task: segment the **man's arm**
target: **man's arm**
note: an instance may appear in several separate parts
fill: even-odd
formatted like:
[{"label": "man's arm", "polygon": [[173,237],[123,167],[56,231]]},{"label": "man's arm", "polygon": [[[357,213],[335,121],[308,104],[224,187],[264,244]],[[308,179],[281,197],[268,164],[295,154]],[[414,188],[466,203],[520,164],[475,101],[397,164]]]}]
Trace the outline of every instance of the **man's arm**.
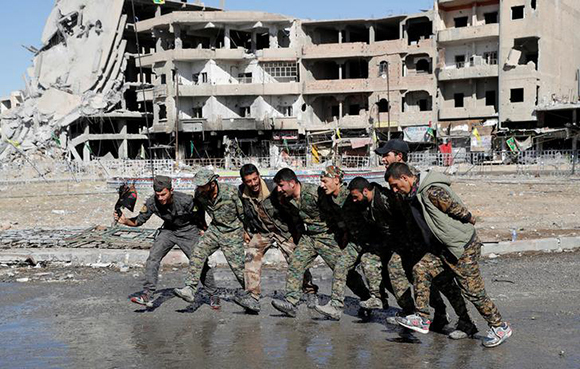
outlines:
[{"label": "man's arm", "polygon": [[154,214],[153,209],[153,205],[151,199],[148,199],[145,204],[140,211],[137,217],[130,218],[126,218],[124,214],[120,217],[115,213],[114,217],[119,223],[131,227],[138,227],[140,226],[150,219],[150,217]]},{"label": "man's arm", "polygon": [[475,224],[475,218],[464,205],[454,200],[446,190],[438,186],[433,186],[427,190],[428,198],[438,209],[447,214],[452,218],[460,221],[464,223],[470,223]]}]

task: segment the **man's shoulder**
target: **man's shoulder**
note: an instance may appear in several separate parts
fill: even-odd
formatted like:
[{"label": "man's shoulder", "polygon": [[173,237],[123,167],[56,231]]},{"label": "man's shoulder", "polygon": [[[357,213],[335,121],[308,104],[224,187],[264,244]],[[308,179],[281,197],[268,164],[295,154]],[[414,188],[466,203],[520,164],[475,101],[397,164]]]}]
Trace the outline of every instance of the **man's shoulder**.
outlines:
[{"label": "man's shoulder", "polygon": [[193,201],[193,195],[189,194],[179,191],[174,191],[173,194],[174,198],[178,201],[183,202]]}]

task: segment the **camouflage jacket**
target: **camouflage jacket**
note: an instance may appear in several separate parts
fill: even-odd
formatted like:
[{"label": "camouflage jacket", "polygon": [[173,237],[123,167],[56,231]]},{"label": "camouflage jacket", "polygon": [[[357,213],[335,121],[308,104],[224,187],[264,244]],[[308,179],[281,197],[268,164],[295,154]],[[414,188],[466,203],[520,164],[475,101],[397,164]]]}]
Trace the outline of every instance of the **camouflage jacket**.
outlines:
[{"label": "camouflage jacket", "polygon": [[217,197],[213,200],[202,194],[196,192],[196,197],[199,201],[203,210],[211,217],[211,222],[209,226],[209,230],[214,230],[221,233],[227,233],[237,231],[243,229],[243,207],[240,199],[238,195],[238,191],[235,186],[228,184],[218,183],[218,192]]},{"label": "camouflage jacket", "polygon": [[197,203],[191,195],[182,192],[174,191],[172,202],[164,206],[159,204],[154,195],[148,198],[137,217],[131,218],[137,226],[140,226],[149,220],[154,213],[164,221],[163,228],[170,230],[188,231],[196,227],[202,227],[203,214]]},{"label": "camouflage jacket", "polygon": [[317,235],[329,233],[329,227],[321,212],[320,205],[320,200],[324,193],[322,189],[318,185],[300,182],[301,189],[299,200],[292,199],[288,202],[289,206],[287,207],[290,213],[296,213],[300,218],[304,226],[304,233],[308,235]]}]

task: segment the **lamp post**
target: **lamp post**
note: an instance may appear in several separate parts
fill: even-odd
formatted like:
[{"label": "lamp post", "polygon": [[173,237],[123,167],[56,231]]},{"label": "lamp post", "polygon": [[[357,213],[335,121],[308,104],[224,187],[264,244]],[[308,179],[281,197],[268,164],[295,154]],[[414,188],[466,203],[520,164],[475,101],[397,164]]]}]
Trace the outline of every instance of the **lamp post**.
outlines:
[{"label": "lamp post", "polygon": [[382,72],[381,78],[386,79],[387,87],[387,105],[388,103],[387,110],[388,136],[388,140],[392,139],[391,138],[391,127],[390,112],[391,108],[390,101],[390,86],[389,69],[390,65],[388,61],[384,61],[385,68]]}]

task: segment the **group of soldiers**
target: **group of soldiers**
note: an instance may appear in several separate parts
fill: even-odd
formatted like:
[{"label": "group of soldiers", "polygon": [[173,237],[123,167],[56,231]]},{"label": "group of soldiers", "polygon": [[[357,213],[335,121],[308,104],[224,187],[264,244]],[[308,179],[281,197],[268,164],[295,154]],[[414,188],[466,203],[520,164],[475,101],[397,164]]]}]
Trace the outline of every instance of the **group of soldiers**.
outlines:
[{"label": "group of soldiers", "polygon": [[[327,166],[320,176],[320,184],[302,183],[292,169],[284,168],[277,172],[272,181],[264,180],[254,165],[246,164],[239,170],[242,183],[239,187],[218,182],[218,175],[207,169],[199,170],[193,180],[196,187],[195,196],[173,190],[170,177],[158,176],[154,179],[155,195],[148,199],[137,217],[129,219],[115,214],[115,219],[128,226],[140,226],[155,214],[165,221],[155,240],[146,264],[144,291],[130,301],[151,307],[161,260],[177,244],[191,261],[184,287],[175,289],[175,294],[189,303],[194,302],[200,281],[210,297],[210,305],[217,309],[220,305],[212,270],[208,265],[208,259],[216,250],[221,250],[243,291],[236,294],[234,301],[248,312],[257,314],[260,310],[262,260],[269,248],[279,248],[288,263],[285,298],[272,300],[273,307],[287,316],[296,317],[298,305],[304,294],[308,306],[329,319],[339,320],[343,312],[346,286],[360,298],[360,308],[367,311],[388,308],[387,290],[393,295],[401,309],[397,315],[387,318],[388,323],[397,324],[417,332],[442,331],[450,322],[442,296],[446,297],[460,320],[448,337],[455,339],[473,337],[478,331],[468,312],[465,300],[470,301],[490,326],[481,343],[486,347],[496,347],[513,334],[510,325],[503,320],[496,306],[486,293],[478,263],[482,246],[474,227],[475,219],[451,188],[449,178],[437,172],[419,172],[406,163],[409,147],[403,140],[388,140],[376,150],[386,168],[386,187],[357,176],[347,185],[344,181],[344,172],[336,166]],[[318,287],[314,284],[309,270],[318,256],[333,270],[331,298],[327,304],[319,305],[317,295]],[[435,311],[431,321],[431,307]]]}]

